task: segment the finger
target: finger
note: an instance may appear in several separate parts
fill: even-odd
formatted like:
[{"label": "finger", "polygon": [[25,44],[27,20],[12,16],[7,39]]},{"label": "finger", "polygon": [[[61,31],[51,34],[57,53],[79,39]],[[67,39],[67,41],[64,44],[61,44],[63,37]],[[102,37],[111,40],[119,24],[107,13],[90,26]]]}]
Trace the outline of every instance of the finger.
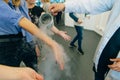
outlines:
[{"label": "finger", "polygon": [[58,8],[54,7],[56,8],[51,9],[51,12],[55,14],[58,14],[59,11]]},{"label": "finger", "polygon": [[58,63],[61,71],[62,70],[64,69],[64,64],[62,58],[61,60],[57,60]]},{"label": "finger", "polygon": [[51,9],[51,12],[54,13],[54,9],[55,8]]},{"label": "finger", "polygon": [[120,61],[120,58],[116,58],[115,59],[111,59],[109,60],[115,62]]},{"label": "finger", "polygon": [[116,68],[111,69],[117,71],[119,70],[116,66]]},{"label": "finger", "polygon": [[71,37],[69,35],[67,36],[68,40],[71,40]]},{"label": "finger", "polygon": [[50,11],[52,15],[57,15],[59,13],[55,12],[55,7],[54,6],[50,6],[49,8],[49,12]]},{"label": "finger", "polygon": [[66,41],[70,41],[72,39],[70,37],[66,36],[67,37],[63,39]]},{"label": "finger", "polygon": [[67,31],[64,31],[65,34],[67,34]]},{"label": "finger", "polygon": [[57,12],[53,12],[52,15],[54,15],[54,16],[58,14]]},{"label": "finger", "polygon": [[54,7],[51,6],[49,10],[50,12],[56,14],[57,13],[57,9],[53,6]]},{"label": "finger", "polygon": [[43,76],[39,74],[36,74],[36,80],[44,80]]},{"label": "finger", "polygon": [[112,69],[118,67],[114,64],[110,65],[107,66]]},{"label": "finger", "polygon": [[119,72],[120,72],[120,69],[116,70]]},{"label": "finger", "polygon": [[60,70],[64,70],[64,66],[61,62],[60,66]]},{"label": "finger", "polygon": [[119,72],[120,72],[120,68],[118,67],[114,68],[111,69]]},{"label": "finger", "polygon": [[108,65],[109,68],[114,68],[115,66],[113,63],[112,65]]},{"label": "finger", "polygon": [[54,5],[50,5],[48,9],[48,10],[52,12],[52,9],[54,9]]}]

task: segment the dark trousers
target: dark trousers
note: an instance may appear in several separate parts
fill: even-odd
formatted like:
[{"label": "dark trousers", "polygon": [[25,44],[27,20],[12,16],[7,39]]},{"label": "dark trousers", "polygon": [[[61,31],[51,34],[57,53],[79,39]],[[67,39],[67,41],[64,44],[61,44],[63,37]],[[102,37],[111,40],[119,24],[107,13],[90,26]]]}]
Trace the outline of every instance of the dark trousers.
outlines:
[{"label": "dark trousers", "polygon": [[56,23],[59,24],[59,22],[61,19],[62,12],[57,12],[59,13],[55,16],[56,18]]},{"label": "dark trousers", "polygon": [[120,27],[114,34],[109,41],[103,50],[99,60],[97,71],[97,73],[95,70],[95,80],[104,80],[105,77],[109,70],[110,70],[107,65],[112,64],[114,63],[110,61],[110,58],[116,58],[116,56],[117,56],[120,49]]},{"label": "dark trousers", "polygon": [[78,49],[81,49],[82,40],[83,36],[81,35],[83,35],[82,30],[83,32],[83,27],[81,26],[75,26],[75,27],[77,34],[71,42],[70,44],[74,44],[78,39]]},{"label": "dark trousers", "polygon": [[[29,42],[29,43],[25,41],[24,42],[22,46],[22,51],[19,55],[20,59],[20,62],[23,61],[27,67],[31,67],[32,68],[36,71],[38,71],[37,62],[38,64],[37,57],[35,49],[35,45],[33,41]],[[21,56],[20,57],[20,55],[21,55]]]},{"label": "dark trousers", "polygon": [[[23,61],[27,67],[30,67],[37,71],[37,57],[36,55],[34,46],[31,46],[32,44],[27,43],[25,39],[21,38],[17,40],[17,37],[16,39],[12,41],[6,42],[0,42],[0,64],[11,66],[19,67],[21,62]],[[1,41],[1,38],[0,40]]]}]

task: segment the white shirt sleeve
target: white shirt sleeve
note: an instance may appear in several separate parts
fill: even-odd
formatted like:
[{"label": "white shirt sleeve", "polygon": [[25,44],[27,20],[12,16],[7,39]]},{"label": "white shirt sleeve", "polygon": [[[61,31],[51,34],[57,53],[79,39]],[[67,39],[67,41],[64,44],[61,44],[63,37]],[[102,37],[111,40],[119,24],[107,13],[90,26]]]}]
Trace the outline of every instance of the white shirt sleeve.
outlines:
[{"label": "white shirt sleeve", "polygon": [[70,0],[68,1],[67,1],[63,4],[65,4],[65,12],[73,12],[82,13],[95,14],[104,12],[112,9],[113,3],[114,5],[115,0]]}]

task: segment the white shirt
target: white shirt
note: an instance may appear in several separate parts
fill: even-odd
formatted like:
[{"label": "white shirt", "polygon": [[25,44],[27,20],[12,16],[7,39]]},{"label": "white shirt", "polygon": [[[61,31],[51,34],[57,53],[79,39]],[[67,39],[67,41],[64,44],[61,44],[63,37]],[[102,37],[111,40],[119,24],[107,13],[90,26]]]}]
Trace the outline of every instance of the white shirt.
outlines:
[{"label": "white shirt", "polygon": [[[115,32],[120,26],[120,0],[73,0],[71,1],[72,0],[65,2],[65,12],[74,12],[83,13],[96,14],[101,13],[106,11],[110,11],[111,9],[111,13],[109,17],[105,31],[102,38],[101,39],[99,44],[96,50],[95,57],[94,56],[94,61],[96,69],[97,69],[98,62],[101,54],[104,48],[108,42],[109,40]],[[120,72],[118,72],[119,73],[115,76],[110,75],[113,77],[110,79],[115,80],[120,80]],[[110,71],[111,73],[113,72],[111,71]],[[114,71],[116,72],[118,71]]]}]

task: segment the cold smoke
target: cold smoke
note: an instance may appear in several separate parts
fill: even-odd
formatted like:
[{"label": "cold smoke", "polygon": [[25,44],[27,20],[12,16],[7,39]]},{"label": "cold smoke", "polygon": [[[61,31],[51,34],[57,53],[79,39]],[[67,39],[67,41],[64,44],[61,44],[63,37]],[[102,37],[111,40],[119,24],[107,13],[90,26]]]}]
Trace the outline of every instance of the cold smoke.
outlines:
[{"label": "cold smoke", "polygon": [[[43,67],[42,68],[42,70],[41,70],[45,78],[45,80],[59,80],[63,74],[67,76],[68,77],[72,76],[71,75],[70,67],[67,63],[69,62],[69,58],[67,56],[66,52],[65,52],[63,47],[61,47],[63,46],[59,44],[60,46],[59,51],[60,49],[62,53],[60,54],[62,54],[64,59],[64,63],[65,67],[63,71],[62,72],[59,68],[59,66],[56,62],[55,57],[50,47],[49,48],[46,44],[42,44],[42,49],[41,51],[42,57],[43,55],[45,60],[42,61],[42,63],[39,68]],[[52,14],[46,13],[42,15],[39,19],[39,25],[41,30],[48,35],[52,37],[53,33],[54,32],[51,32],[50,28],[54,25],[53,18],[51,15]]]},{"label": "cold smoke", "polygon": [[42,72],[45,78],[45,80],[59,80],[60,79],[62,75],[64,75],[68,77],[72,76],[71,75],[70,67],[67,63],[69,62],[69,58],[67,57],[66,53],[61,45],[61,49],[59,49],[63,51],[61,51],[62,53],[61,54],[63,55],[64,61],[64,65],[65,67],[63,71],[60,70],[59,66],[56,61],[55,58],[55,57],[51,49],[51,48],[44,44],[43,46],[42,44],[42,49],[41,53],[43,57],[44,55],[43,59],[44,58],[46,59],[41,61],[43,62],[41,63],[39,68],[42,68]]}]

